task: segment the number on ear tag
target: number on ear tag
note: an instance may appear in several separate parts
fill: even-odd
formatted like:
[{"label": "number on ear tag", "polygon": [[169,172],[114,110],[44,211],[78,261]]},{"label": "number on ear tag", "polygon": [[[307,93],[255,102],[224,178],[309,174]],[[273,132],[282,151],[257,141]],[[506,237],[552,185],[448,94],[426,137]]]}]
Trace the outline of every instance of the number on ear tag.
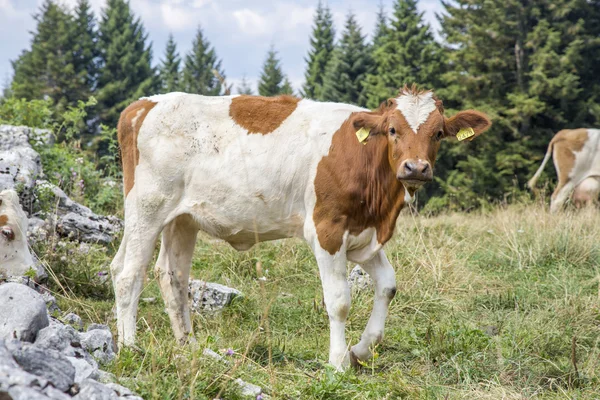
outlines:
[{"label": "number on ear tag", "polygon": [[456,136],[459,141],[465,140],[466,139],[475,135],[474,129],[470,127],[468,128],[464,128],[460,129]]}]

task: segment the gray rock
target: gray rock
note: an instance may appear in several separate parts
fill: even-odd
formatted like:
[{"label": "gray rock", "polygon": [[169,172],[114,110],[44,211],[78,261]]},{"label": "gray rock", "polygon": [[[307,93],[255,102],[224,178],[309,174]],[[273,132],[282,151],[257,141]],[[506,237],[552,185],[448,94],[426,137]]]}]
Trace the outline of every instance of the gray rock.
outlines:
[{"label": "gray rock", "polygon": [[74,313],[69,313],[63,317],[63,322],[70,325],[76,329],[80,331],[83,331],[83,322],[81,318],[76,314]]},{"label": "gray rock", "polygon": [[87,379],[79,384],[80,388],[79,393],[72,399],[83,400],[117,400],[118,398],[117,394],[110,388],[94,380],[90,379]]},{"label": "gray rock", "polygon": [[105,386],[111,389],[120,397],[124,397],[135,396],[135,393],[134,393],[129,389],[125,387],[115,383],[109,383],[105,384]]},{"label": "gray rock", "polygon": [[34,290],[26,286],[15,283],[8,283],[0,286],[0,339],[17,339],[23,341],[34,342],[39,331],[49,325],[48,316],[45,303],[41,295]]},{"label": "gray rock", "polygon": [[81,340],[77,331],[73,327],[57,323],[52,323],[51,325],[43,329],[38,333],[38,337],[34,343],[37,347],[50,349],[58,351],[66,355],[75,356],[73,349],[77,348],[81,349]]},{"label": "gray rock", "polygon": [[[19,202],[19,198],[15,190],[9,189],[0,191],[0,215],[2,215],[0,222],[0,274],[5,278],[9,276],[22,276],[27,274],[30,269],[37,270],[37,266],[27,244],[27,239],[26,235],[28,223],[26,215]],[[1,166],[0,167],[0,177],[3,177]]]},{"label": "gray rock", "polygon": [[1,392],[0,393],[0,399],[15,400],[48,400],[51,398],[41,393],[39,390],[28,387],[22,386],[15,386],[8,389],[7,394],[8,397],[2,397]]},{"label": "gray rock", "polygon": [[47,309],[50,314],[59,313],[60,309],[58,305],[55,297],[47,290],[43,290],[41,293],[44,300],[46,304]]},{"label": "gray rock", "polygon": [[72,397],[63,392],[57,389],[50,385],[41,391],[46,395],[46,396],[53,400],[70,400]]},{"label": "gray rock", "polygon": [[348,283],[351,290],[356,291],[362,291],[373,287],[373,283],[371,277],[357,264],[351,271],[348,279]]},{"label": "gray rock", "polygon": [[89,208],[77,203],[72,200],[58,187],[48,182],[44,181],[39,183],[39,185],[52,191],[56,197],[58,201],[56,225],[56,230],[61,236],[85,242],[92,243],[108,244],[112,242],[117,233],[122,230],[123,224],[121,220],[113,216],[103,216],[93,213]]},{"label": "gray rock", "polygon": [[216,283],[206,282],[199,280],[190,280],[189,285],[189,293],[191,300],[191,309],[197,312],[206,312],[210,313],[219,311],[231,303],[234,298],[242,295],[241,291]]},{"label": "gray rock", "polygon": [[109,326],[103,324],[91,323],[90,325],[89,323],[87,330],[88,332],[94,330],[106,330],[110,332],[110,330]]},{"label": "gray rock", "polygon": [[109,330],[101,329],[94,329],[80,334],[82,347],[93,355],[100,363],[105,364],[114,360],[115,356],[115,350],[116,348],[113,339],[112,334]]},{"label": "gray rock", "polygon": [[238,378],[234,381],[240,388],[241,396],[255,398],[262,393],[262,388],[258,386],[244,381],[239,378]]},{"label": "gray rock", "polygon": [[25,209],[30,209],[34,200],[34,191],[36,183],[36,179],[42,174],[42,166],[40,156],[29,143],[30,136],[32,132],[31,128],[5,125],[0,125],[0,191],[7,189],[19,189],[21,202]]},{"label": "gray rock", "polygon": [[75,369],[75,375],[74,380],[77,384],[89,378],[92,379],[97,379],[99,376],[97,365],[95,366],[91,364],[83,358],[67,357],[67,358]]},{"label": "gray rock", "polygon": [[25,345],[19,350],[13,351],[12,354],[15,360],[23,370],[32,374],[37,375],[46,379],[50,382],[58,389],[65,392],[73,385],[75,376],[75,369],[69,360],[62,354],[56,350],[48,349],[42,349],[36,346],[30,345]]},{"label": "gray rock", "polygon": [[13,386],[23,386],[43,388],[48,385],[48,380],[42,377],[26,372],[19,368],[15,368],[7,366],[0,365],[0,389],[7,389]]},{"label": "gray rock", "polygon": [[9,350],[6,346],[4,340],[0,339],[0,366],[12,368],[18,368],[18,365],[12,356],[11,352]]}]

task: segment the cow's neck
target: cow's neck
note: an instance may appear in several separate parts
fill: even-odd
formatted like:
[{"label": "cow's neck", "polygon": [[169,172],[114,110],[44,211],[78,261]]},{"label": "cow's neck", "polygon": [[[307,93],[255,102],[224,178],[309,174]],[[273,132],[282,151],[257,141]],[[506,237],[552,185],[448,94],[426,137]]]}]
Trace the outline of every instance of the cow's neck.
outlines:
[{"label": "cow's neck", "polygon": [[404,205],[404,188],[397,178],[389,163],[387,137],[381,136],[373,138],[364,147],[364,159],[366,167],[358,171],[357,181],[364,185],[362,194],[365,205],[361,210],[368,225],[374,226],[377,231],[378,241],[383,244],[389,240],[393,234],[397,218]]},{"label": "cow's neck", "polygon": [[366,145],[359,143],[352,125],[348,121],[333,136],[329,153],[318,164],[315,180],[316,203],[313,217],[322,246],[333,252],[337,251],[341,243],[343,233],[347,231],[354,236],[369,228],[376,228],[378,242],[383,244],[391,238],[398,215],[404,204],[404,188],[397,180],[389,164],[387,153],[387,138],[383,136],[376,136],[369,139]]}]

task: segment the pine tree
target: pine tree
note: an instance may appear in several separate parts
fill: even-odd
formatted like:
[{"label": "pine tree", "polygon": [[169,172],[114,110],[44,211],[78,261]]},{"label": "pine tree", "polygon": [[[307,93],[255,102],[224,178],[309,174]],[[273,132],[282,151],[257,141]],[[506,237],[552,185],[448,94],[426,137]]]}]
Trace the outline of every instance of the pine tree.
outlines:
[{"label": "pine tree", "polygon": [[71,29],[71,35],[73,39],[73,60],[76,77],[74,100],[80,100],[85,101],[91,96],[92,92],[95,88],[97,78],[98,70],[99,53],[97,43],[96,21],[88,0],[79,0],[75,9],[75,17]]},{"label": "pine tree", "polygon": [[521,188],[539,165],[550,139],[558,130],[591,125],[595,119],[589,104],[597,99],[594,94],[594,81],[598,89],[597,79],[590,79],[594,67],[585,60],[600,58],[596,27],[586,30],[586,24],[594,14],[592,2],[584,0],[540,0],[525,2],[518,0],[459,0],[443,3],[446,11],[441,19],[443,37],[448,46],[446,50],[446,62],[452,66],[443,76],[443,83],[439,91],[447,109],[477,108],[493,116],[494,124],[484,139],[467,146],[443,146],[436,166],[442,186],[428,188],[428,196],[438,196],[437,204],[444,207],[451,206],[462,208],[478,206],[493,199],[504,198]]},{"label": "pine tree", "polygon": [[211,47],[209,42],[204,36],[200,26],[192,45],[192,50],[186,57],[183,72],[183,88],[185,92],[215,96],[221,94],[222,90],[222,84],[212,71],[215,70],[225,79],[225,75],[221,68],[221,62],[217,57],[215,49]]},{"label": "pine tree", "polygon": [[327,67],[323,83],[323,90],[322,99],[328,101],[340,102],[354,104],[364,106],[366,102],[366,97],[363,88],[363,82],[367,73],[371,71],[372,64],[369,47],[365,43],[365,37],[362,35],[360,27],[357,23],[354,16],[351,12],[347,18],[340,42],[334,51],[334,55]]},{"label": "pine tree", "polygon": [[249,82],[247,81],[246,76],[243,76],[239,86],[237,88],[237,92],[242,95],[253,95],[253,91],[251,87]]},{"label": "pine tree", "polygon": [[377,21],[373,37],[373,48],[378,48],[383,42],[384,38],[387,33],[388,26],[387,25],[387,18],[385,14],[385,10],[382,0],[379,4],[379,9],[377,15]]},{"label": "pine tree", "polygon": [[12,63],[14,71],[14,76],[11,87],[14,96],[19,98],[36,99],[48,97],[54,101],[57,115],[76,100],[76,81],[72,48],[74,38],[70,34],[72,18],[64,8],[51,0],[46,0],[42,5],[39,12],[35,17],[37,24],[36,30],[33,35],[31,49],[24,51],[18,59]]},{"label": "pine tree", "polygon": [[285,78],[284,76],[284,81],[281,87],[281,94],[292,95],[293,97],[294,93],[292,85],[287,76]]},{"label": "pine tree", "polygon": [[435,87],[439,77],[441,64],[439,45],[435,42],[429,25],[424,22],[422,13],[417,10],[417,0],[397,0],[394,5],[394,13],[389,27],[385,29],[385,34],[378,38],[378,43],[373,52],[373,59],[376,66],[374,72],[368,75],[365,84],[368,98],[367,105],[371,108],[377,107],[381,101],[394,96],[400,87],[406,84],[416,83],[425,87]]},{"label": "pine tree", "polygon": [[101,54],[101,67],[99,72],[97,96],[100,121],[110,127],[116,127],[120,113],[130,102],[140,97],[152,94],[158,85],[154,70],[151,65],[152,50],[151,45],[147,43],[147,35],[139,18],[135,18],[129,4],[126,0],[108,0],[99,25],[99,46]]},{"label": "pine tree", "polygon": [[271,47],[267,54],[267,57],[263,65],[263,70],[261,74],[258,89],[260,96],[273,96],[281,94],[291,94],[291,85],[288,80],[283,74],[277,54],[273,47]]},{"label": "pine tree", "polygon": [[335,33],[333,23],[333,18],[329,8],[319,1],[314,20],[314,26],[310,41],[311,48],[306,60],[307,66],[305,77],[306,82],[303,87],[303,95],[308,98],[316,99],[318,100],[322,98],[322,89],[323,81],[327,64],[331,59],[334,48],[334,41]]},{"label": "pine tree", "polygon": [[175,41],[172,34],[170,34],[166,46],[164,60],[163,59],[159,68],[160,88],[161,92],[164,93],[179,91],[181,86],[181,77],[180,64],[181,60],[177,50]]}]

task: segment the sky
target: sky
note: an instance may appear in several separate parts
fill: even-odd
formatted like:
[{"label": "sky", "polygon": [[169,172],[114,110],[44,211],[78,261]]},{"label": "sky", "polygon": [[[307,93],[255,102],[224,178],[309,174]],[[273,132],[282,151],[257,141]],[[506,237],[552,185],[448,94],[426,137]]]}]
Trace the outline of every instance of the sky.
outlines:
[{"label": "sky", "polygon": [[[296,89],[300,88],[304,80],[305,61],[309,48],[309,37],[318,0],[129,0],[134,13],[141,18],[152,43],[154,66],[162,59],[169,32],[173,34],[181,56],[189,51],[198,26],[202,28],[206,37],[215,48],[224,69],[228,84],[234,84],[234,89],[244,75],[251,82],[254,92],[268,48],[273,45],[281,60],[282,67]],[[15,60],[22,51],[30,46],[31,33],[35,28],[34,16],[43,0],[0,0],[0,86],[5,86],[12,75],[11,60]],[[346,15],[350,10],[354,13],[365,34],[369,37],[374,29],[379,0],[327,0],[333,14],[337,38],[342,31]],[[425,13],[425,19],[437,32],[439,25],[434,14],[443,11],[439,0],[420,0],[417,7]],[[107,0],[90,0],[93,9],[98,17]],[[382,0],[386,12],[391,15],[393,0]],[[68,7],[74,7],[76,0],[59,0]]]}]

